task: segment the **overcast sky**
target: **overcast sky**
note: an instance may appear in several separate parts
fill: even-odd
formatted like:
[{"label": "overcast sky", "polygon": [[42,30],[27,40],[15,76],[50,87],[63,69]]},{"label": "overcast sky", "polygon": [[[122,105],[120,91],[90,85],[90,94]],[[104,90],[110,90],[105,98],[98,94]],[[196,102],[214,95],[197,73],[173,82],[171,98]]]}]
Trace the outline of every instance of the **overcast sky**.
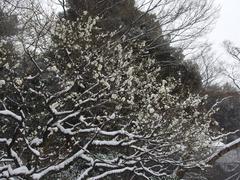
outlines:
[{"label": "overcast sky", "polygon": [[[221,5],[221,9],[219,19],[217,19],[217,22],[213,30],[209,35],[209,40],[213,43],[214,47],[214,49],[218,55],[224,53],[223,45],[222,45],[224,40],[229,40],[233,42],[240,47],[240,0],[214,0]],[[229,59],[222,59],[227,61]],[[221,57],[223,58],[227,58],[226,55],[225,57]]]}]

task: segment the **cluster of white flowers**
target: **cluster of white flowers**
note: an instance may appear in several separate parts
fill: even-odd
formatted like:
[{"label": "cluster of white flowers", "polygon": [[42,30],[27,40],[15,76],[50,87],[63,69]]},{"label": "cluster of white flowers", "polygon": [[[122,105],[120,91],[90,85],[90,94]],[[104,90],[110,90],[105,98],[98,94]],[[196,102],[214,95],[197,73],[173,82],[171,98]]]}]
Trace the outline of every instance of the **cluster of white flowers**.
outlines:
[{"label": "cluster of white flowers", "polygon": [[17,78],[16,77],[15,82],[18,86],[21,86],[23,82],[21,78]]},{"label": "cluster of white flowers", "polygon": [[6,81],[4,80],[0,80],[0,88],[2,88],[6,83]]},{"label": "cluster of white flowers", "polygon": [[59,69],[55,66],[51,66],[47,68],[47,70],[53,72],[58,73],[59,71]]}]

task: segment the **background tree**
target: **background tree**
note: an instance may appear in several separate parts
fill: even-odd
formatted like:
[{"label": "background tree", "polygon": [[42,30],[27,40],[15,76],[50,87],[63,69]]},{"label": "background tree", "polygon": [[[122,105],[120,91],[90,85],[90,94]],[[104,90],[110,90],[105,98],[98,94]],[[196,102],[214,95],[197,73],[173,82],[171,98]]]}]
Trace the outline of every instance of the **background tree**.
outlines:
[{"label": "background tree", "polygon": [[[235,64],[233,65],[236,67],[231,69],[233,70],[226,70],[225,74],[231,81],[234,88],[229,88],[228,87],[227,92],[234,92],[236,98],[231,98],[231,103],[233,103],[229,106],[227,107],[231,108],[232,114],[234,118],[235,115],[235,122],[231,123],[237,126],[233,127],[230,128],[232,129],[239,128],[238,111],[238,107],[239,107],[237,99],[238,99],[239,95],[239,88],[240,90],[239,81],[239,72],[238,74],[239,63],[240,57],[239,59],[240,53],[240,49],[232,43],[229,41],[225,41],[224,44],[226,51],[236,60],[237,60]],[[230,118],[232,117],[231,115]]]},{"label": "background tree", "polygon": [[198,49],[197,49],[194,54],[191,50],[189,53],[191,53],[187,55],[188,57],[188,61],[192,62],[196,62],[202,81],[202,89],[212,89],[212,87],[219,82],[219,80],[223,74],[222,74],[224,71],[222,67],[221,65],[220,67],[220,58],[218,57],[216,57],[216,55],[212,49],[212,45],[208,43],[205,42],[200,45],[198,43]]},{"label": "background tree", "polygon": [[[116,1],[109,0],[99,1],[70,0],[61,4],[66,6],[65,11],[65,16],[67,16],[71,19],[76,19],[81,12],[88,11],[92,15],[104,16],[100,28],[107,29],[118,30],[120,35],[124,34],[129,38],[140,38],[146,41],[146,47],[148,51],[157,61],[162,66],[162,77],[173,76],[177,79],[180,78],[185,87],[187,87],[193,90],[199,90],[201,86],[201,78],[198,70],[188,63],[184,63],[184,54],[187,44],[191,44],[195,39],[205,32],[215,17],[217,9],[214,9],[212,2],[202,1],[157,1],[149,0],[141,1],[137,4],[133,1],[120,0]],[[67,14],[66,10],[67,6],[69,9]],[[189,77],[195,77],[190,80]],[[158,12],[155,15],[154,12]]]},{"label": "background tree", "polygon": [[[218,85],[218,84],[207,86],[204,93],[208,94],[208,101],[206,105],[209,109],[216,101],[221,100],[221,103],[217,104],[219,109],[213,116],[218,122],[220,126],[224,132],[229,134],[228,138],[224,138],[224,143],[235,141],[237,143],[231,147],[227,153],[222,157],[214,164],[213,168],[209,170],[207,175],[208,179],[236,179],[240,176],[238,168],[240,164],[237,162],[239,150],[239,141],[238,143],[239,135],[239,76],[238,72],[239,62],[239,57],[238,59],[239,53],[238,54],[239,48],[234,45],[229,41],[225,41],[224,44],[226,50],[236,61],[234,65],[230,64],[228,66],[225,70],[221,67],[221,72],[224,76],[219,78],[226,78],[226,77],[230,79],[230,83],[223,84]],[[220,150],[222,145],[219,145]]]},{"label": "background tree", "polygon": [[5,1],[2,1],[0,4],[0,36],[3,37],[14,35],[16,34],[17,30],[17,16],[13,13],[14,9],[10,8]]}]

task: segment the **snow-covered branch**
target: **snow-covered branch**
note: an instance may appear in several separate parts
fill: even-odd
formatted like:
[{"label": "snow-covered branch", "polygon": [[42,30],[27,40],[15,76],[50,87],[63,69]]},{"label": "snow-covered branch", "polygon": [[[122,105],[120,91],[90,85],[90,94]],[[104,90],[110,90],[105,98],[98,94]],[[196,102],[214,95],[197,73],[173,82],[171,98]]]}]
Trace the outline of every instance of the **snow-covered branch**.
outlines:
[{"label": "snow-covered branch", "polygon": [[22,121],[22,117],[16,114],[9,110],[0,110],[0,115],[8,116],[11,117],[16,120],[21,122]]}]

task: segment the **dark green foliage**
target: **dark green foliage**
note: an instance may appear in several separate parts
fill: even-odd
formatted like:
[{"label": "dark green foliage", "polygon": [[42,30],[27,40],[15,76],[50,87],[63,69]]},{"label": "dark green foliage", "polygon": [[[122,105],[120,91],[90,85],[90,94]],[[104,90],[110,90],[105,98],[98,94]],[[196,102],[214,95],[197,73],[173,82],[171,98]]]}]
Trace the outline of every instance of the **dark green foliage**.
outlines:
[{"label": "dark green foliage", "polygon": [[201,87],[201,79],[199,71],[196,65],[188,62],[184,62],[184,56],[181,49],[177,48],[171,47],[171,42],[169,42],[168,37],[163,36],[161,27],[155,15],[148,13],[143,12],[136,8],[134,0],[101,0],[103,1],[95,0],[68,0],[69,9],[67,13],[65,18],[75,21],[85,10],[92,16],[96,16],[97,15],[103,17],[98,26],[99,26],[105,31],[109,31],[118,30],[118,36],[126,35],[128,39],[133,38],[138,38],[145,41],[147,45],[146,52],[152,56],[153,58],[157,60],[156,65],[161,66],[162,68],[162,78],[172,76],[181,81],[184,88],[194,92],[198,91]]},{"label": "dark green foliage", "polygon": [[0,9],[0,37],[3,37],[15,35],[17,32],[17,21],[18,23],[17,16],[15,15],[9,15],[5,13]]}]

